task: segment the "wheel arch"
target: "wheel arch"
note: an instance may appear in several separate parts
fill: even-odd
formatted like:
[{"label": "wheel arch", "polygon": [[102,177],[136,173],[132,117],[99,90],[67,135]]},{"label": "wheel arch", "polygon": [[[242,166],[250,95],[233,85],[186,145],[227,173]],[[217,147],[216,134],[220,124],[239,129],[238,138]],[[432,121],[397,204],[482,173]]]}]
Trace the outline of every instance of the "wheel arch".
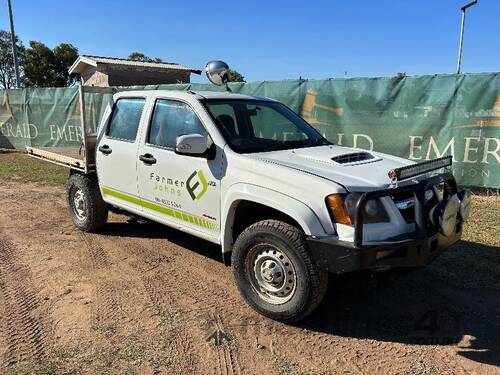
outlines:
[{"label": "wheel arch", "polygon": [[294,198],[273,190],[250,184],[235,184],[226,192],[222,210],[222,218],[224,218],[222,225],[221,241],[223,257],[226,264],[229,258],[232,247],[239,233],[243,230],[242,226],[248,226],[258,221],[268,219],[278,219],[299,227],[306,235],[324,235],[326,233],[319,219],[311,208],[302,202]]}]

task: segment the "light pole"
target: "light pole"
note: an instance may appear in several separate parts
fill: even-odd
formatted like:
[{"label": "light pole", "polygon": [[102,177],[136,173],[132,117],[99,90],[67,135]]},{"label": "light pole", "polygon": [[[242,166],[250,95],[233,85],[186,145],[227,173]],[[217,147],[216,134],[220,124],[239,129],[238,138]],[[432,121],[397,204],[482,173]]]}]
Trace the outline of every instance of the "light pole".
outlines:
[{"label": "light pole", "polygon": [[8,6],[10,22],[11,38],[12,46],[12,50],[14,66],[16,78],[16,87],[19,88],[20,83],[20,79],[18,61],[16,45],[16,38],[14,29],[13,16],[12,11],[11,0],[8,0]]},{"label": "light pole", "polygon": [[468,3],[461,7],[462,16],[461,19],[461,23],[460,38],[458,55],[457,70],[457,74],[460,74],[461,68],[462,53],[463,45],[464,32],[465,22],[465,18],[466,10],[470,7],[476,4],[478,0],[475,0]]}]

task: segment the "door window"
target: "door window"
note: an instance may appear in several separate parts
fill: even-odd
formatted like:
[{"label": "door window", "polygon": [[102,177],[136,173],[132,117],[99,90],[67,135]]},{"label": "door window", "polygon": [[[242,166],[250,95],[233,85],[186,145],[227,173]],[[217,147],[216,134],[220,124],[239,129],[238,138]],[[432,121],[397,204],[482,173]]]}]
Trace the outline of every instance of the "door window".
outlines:
[{"label": "door window", "polygon": [[235,137],[239,136],[240,131],[236,125],[238,123],[235,112],[233,106],[226,104],[218,104],[211,107],[212,114],[218,127],[226,136],[231,137]]},{"label": "door window", "polygon": [[137,132],[141,116],[145,101],[145,99],[139,98],[123,98],[117,100],[114,107],[107,134],[110,137],[124,140],[133,141],[136,139]]},{"label": "door window", "polygon": [[199,134],[205,136],[208,134],[193,110],[185,103],[172,100],[161,99],[156,101],[147,140],[149,144],[167,148],[174,149],[176,145],[176,138],[181,135],[190,134]]}]

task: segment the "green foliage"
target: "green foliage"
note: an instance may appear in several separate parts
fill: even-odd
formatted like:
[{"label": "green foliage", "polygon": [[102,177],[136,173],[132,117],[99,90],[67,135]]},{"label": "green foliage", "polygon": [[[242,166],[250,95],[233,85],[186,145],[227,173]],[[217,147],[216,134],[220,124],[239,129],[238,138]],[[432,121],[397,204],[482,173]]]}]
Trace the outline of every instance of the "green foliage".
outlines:
[{"label": "green foliage", "polygon": [[237,71],[232,69],[230,69],[229,72],[229,81],[232,82],[246,82],[245,79],[245,77]]},{"label": "green foliage", "polygon": [[[70,86],[75,83],[77,77],[73,75],[68,75],[68,69],[77,58],[78,54],[77,48],[70,44],[66,43],[62,43],[53,49],[38,41],[30,41],[30,48],[25,48],[20,40],[16,36],[16,43],[21,81],[19,86],[36,87],[59,87]],[[16,80],[12,53],[11,40],[11,33],[0,29],[0,88],[8,89],[16,87]]]},{"label": "green foliage", "polygon": [[[15,88],[16,86],[16,79],[13,59],[11,39],[11,33],[6,31],[0,30],[0,88],[6,89]],[[21,41],[16,36],[16,46],[18,57],[18,61],[21,68],[24,64],[25,49]],[[21,81],[22,86],[22,69],[20,69]]]},{"label": "green foliage", "polygon": [[28,87],[60,87],[71,86],[76,81],[76,77],[69,75],[68,70],[71,65],[78,57],[78,52],[77,48],[68,43],[63,43],[51,49],[41,42],[35,41],[30,41],[30,48],[26,49],[24,66],[25,84]]},{"label": "green foliage", "polygon": [[147,62],[154,62],[158,63],[162,62],[162,59],[160,58],[151,58],[140,52],[133,52],[129,54],[128,58],[129,60]]}]

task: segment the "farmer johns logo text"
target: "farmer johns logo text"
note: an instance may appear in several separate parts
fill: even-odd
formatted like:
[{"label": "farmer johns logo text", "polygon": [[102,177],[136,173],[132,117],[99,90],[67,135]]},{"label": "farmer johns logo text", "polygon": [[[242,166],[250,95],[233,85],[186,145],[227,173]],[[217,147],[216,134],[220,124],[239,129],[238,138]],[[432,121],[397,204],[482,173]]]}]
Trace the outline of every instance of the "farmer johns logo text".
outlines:
[{"label": "farmer johns logo text", "polygon": [[179,179],[175,179],[168,177],[158,175],[154,173],[150,173],[150,180],[155,182],[153,189],[167,194],[179,197],[182,195],[181,189],[185,186],[192,200],[200,200],[206,192],[209,185],[202,170],[198,170],[193,172],[188,178],[186,182]]},{"label": "farmer johns logo text", "polygon": [[159,191],[166,194],[179,197],[182,195],[181,190],[185,185],[185,182],[181,180],[158,175],[154,173],[150,173],[150,180],[155,181],[154,185],[153,190]]}]

